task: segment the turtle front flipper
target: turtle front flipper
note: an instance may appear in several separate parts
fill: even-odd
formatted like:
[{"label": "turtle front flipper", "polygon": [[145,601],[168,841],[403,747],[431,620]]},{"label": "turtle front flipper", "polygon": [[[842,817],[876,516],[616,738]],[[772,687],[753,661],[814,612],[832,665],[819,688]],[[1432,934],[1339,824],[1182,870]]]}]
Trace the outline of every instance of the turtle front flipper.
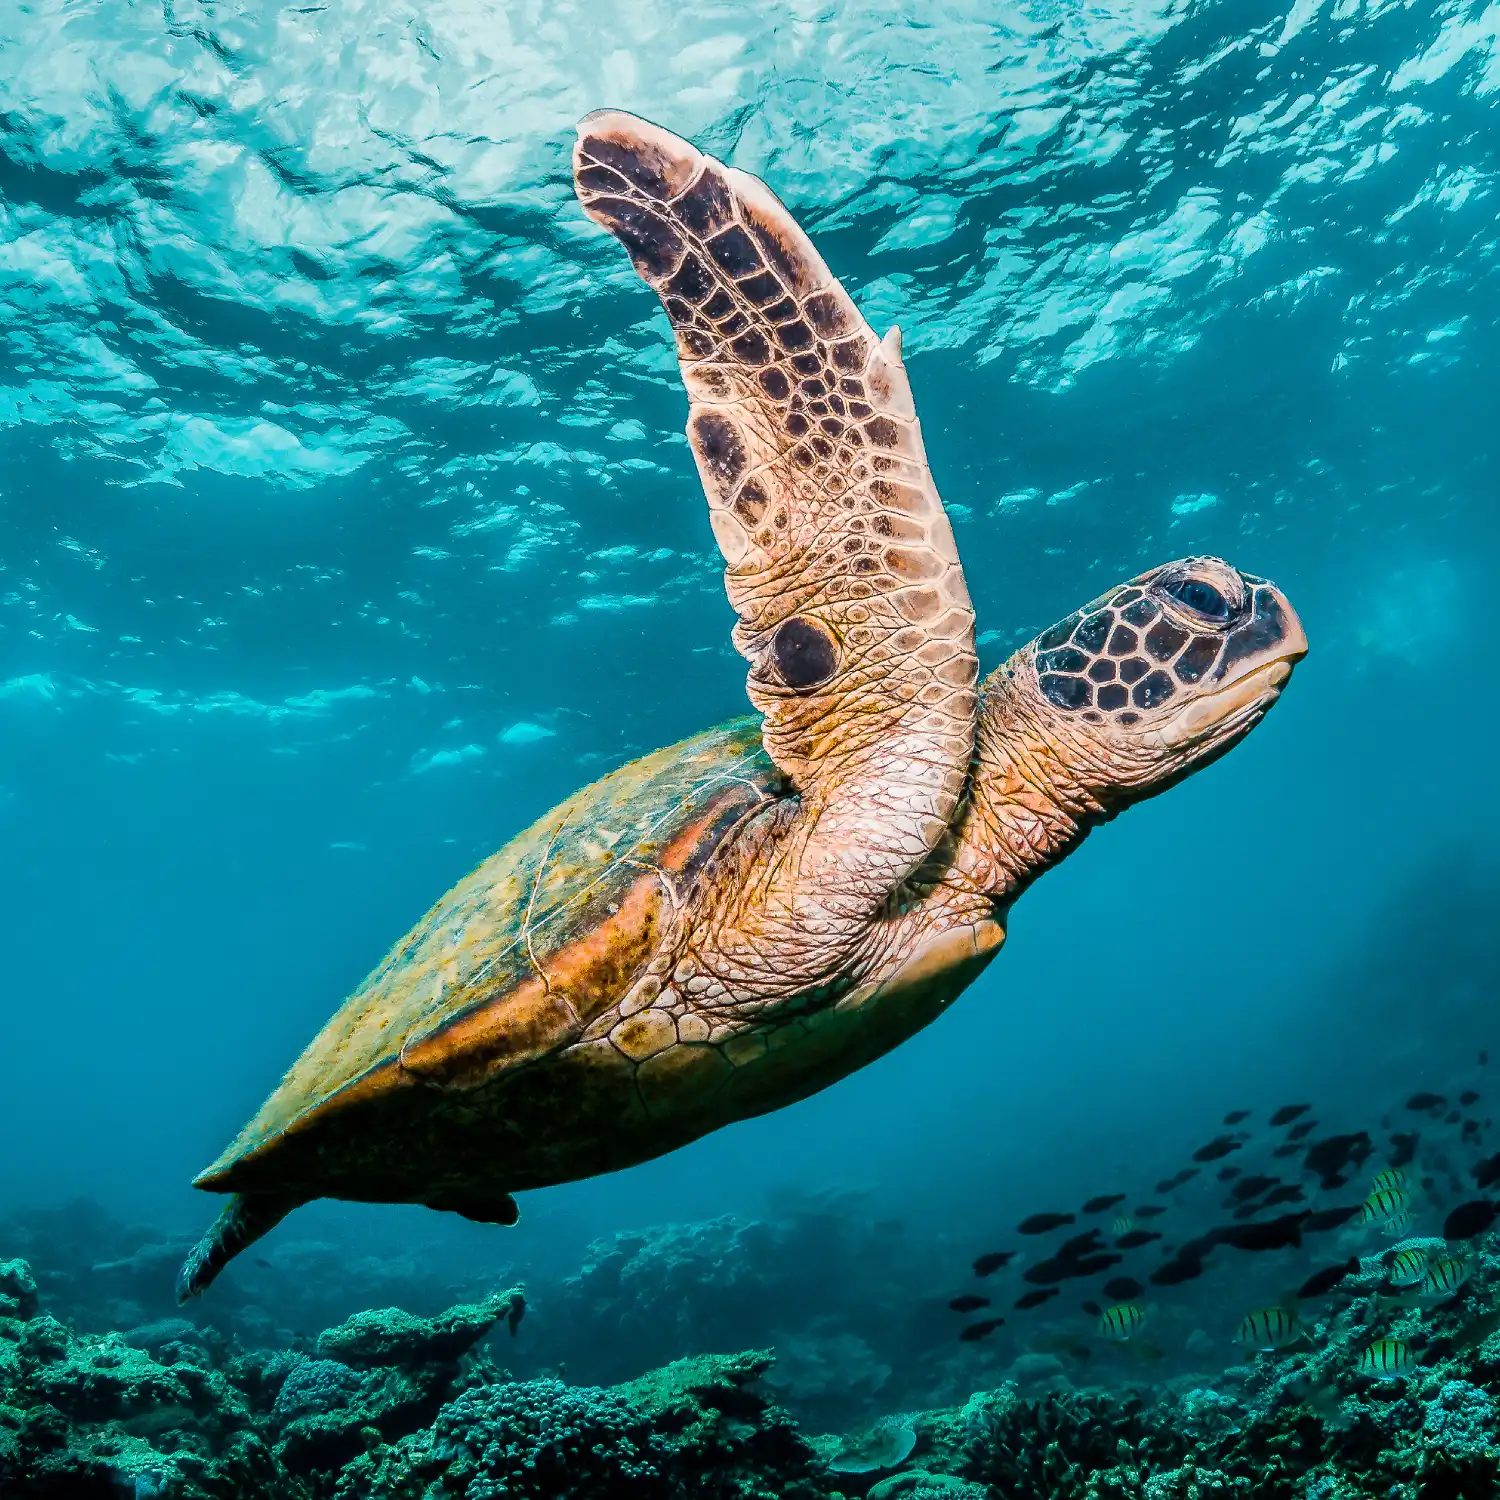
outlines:
[{"label": "turtle front flipper", "polygon": [[[739,617],[733,642],[750,663],[748,697],[764,716],[764,747],[803,798],[798,851],[789,871],[793,907],[811,900],[842,922],[865,920],[937,845],[962,795],[974,741],[977,667],[972,609],[949,524],[929,471],[895,328],[880,341],[784,206],[759,179],[725,166],[664,130],[622,112],[602,111],[582,120],[574,154],[575,187],[586,212],[623,242],[642,278],[659,294],[675,332],[683,379],[692,402],[686,428],[709,503],[713,532],[727,563],[726,590]],[[768,892],[768,908],[787,899]]]},{"label": "turtle front flipper", "polygon": [[236,1194],[232,1195],[214,1222],[201,1238],[182,1266],[176,1282],[177,1301],[182,1305],[201,1294],[216,1278],[230,1260],[277,1225],[284,1217],[305,1200],[299,1198],[261,1194]]}]

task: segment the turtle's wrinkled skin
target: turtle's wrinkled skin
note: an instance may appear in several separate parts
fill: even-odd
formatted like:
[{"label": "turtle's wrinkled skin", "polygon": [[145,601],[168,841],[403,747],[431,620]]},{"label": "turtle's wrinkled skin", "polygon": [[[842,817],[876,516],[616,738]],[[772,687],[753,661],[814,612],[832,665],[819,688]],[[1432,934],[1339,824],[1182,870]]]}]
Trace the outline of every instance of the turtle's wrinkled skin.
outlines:
[{"label": "turtle's wrinkled skin", "polygon": [[1294,611],[1276,586],[1209,557],[1175,561],[1111,590],[1019,651],[978,689],[972,609],[951,531],[929,472],[895,330],[878,340],[795,223],[764,185],[633,116],[603,112],[582,122],[573,166],[583,208],[620,239],[671,319],[691,404],[688,423],[757,714],[650,755],[581,790],[462,880],[396,947],[307,1048],[263,1108],[196,1184],[233,1195],[179,1278],[183,1298],[201,1291],[231,1257],[298,1205],[318,1197],[424,1204],[488,1222],[515,1222],[514,1193],[625,1167],[817,1091],[890,1049],[940,1014],[996,955],[1014,899],[1101,822],[1222,755],[1266,714],[1307,645]]}]

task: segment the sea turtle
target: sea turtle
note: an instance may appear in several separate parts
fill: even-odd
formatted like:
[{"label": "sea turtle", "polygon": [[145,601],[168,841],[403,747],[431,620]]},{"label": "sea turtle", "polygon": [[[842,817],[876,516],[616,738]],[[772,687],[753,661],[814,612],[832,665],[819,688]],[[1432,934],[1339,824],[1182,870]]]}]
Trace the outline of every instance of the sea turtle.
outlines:
[{"label": "sea turtle", "polygon": [[896,328],[878,339],[791,216],[762,182],[625,112],[597,112],[581,121],[572,161],[583,210],[620,240],[669,316],[691,405],[686,428],[707,498],[755,714],[642,758],[578,792],[465,877],[401,940],[313,1041],[252,1121],[195,1184],[233,1197],[182,1268],[180,1295],[201,1292],[231,1257],[297,1206],[320,1197],[423,1204],[489,1223],[515,1222],[514,1193],[622,1168],[818,1091],[890,1049],[939,1015],[995,958],[1014,899],[1099,824],[1223,754],[1265,715],[1307,648],[1301,624],[1279,588],[1209,556],[1167,563],[1114,588],[1047,630],[978,685],[973,613],[952,534],[927,465]]}]

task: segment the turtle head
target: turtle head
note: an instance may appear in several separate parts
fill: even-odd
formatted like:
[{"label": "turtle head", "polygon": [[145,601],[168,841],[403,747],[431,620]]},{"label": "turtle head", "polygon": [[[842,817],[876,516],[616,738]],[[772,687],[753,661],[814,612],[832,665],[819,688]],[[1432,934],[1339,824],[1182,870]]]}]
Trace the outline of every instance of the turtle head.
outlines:
[{"label": "turtle head", "polygon": [[1304,631],[1286,596],[1270,581],[1240,572],[1218,558],[1192,557],[1158,567],[1118,586],[1043,633],[1008,663],[1011,692],[1025,701],[1023,711],[1053,748],[1059,773],[1106,816],[1170,786],[1231,748],[1261,720],[1277,699],[1308,646]]}]

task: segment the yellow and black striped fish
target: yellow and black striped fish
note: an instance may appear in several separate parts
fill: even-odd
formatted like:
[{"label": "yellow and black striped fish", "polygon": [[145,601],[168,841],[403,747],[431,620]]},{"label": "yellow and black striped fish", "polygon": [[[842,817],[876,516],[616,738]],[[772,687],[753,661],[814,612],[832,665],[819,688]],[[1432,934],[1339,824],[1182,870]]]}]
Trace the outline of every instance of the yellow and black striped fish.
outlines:
[{"label": "yellow and black striped fish", "polygon": [[1361,1223],[1368,1225],[1374,1223],[1387,1223],[1408,1214],[1410,1203],[1409,1195],[1404,1189],[1387,1189],[1374,1190],[1364,1202],[1361,1208]]},{"label": "yellow and black striped fish", "polygon": [[1400,1168],[1388,1168],[1376,1174],[1371,1183],[1371,1195],[1388,1191],[1408,1191],[1409,1183],[1406,1174]]},{"label": "yellow and black striped fish", "polygon": [[1120,1342],[1126,1341],[1139,1331],[1145,1321],[1145,1313],[1137,1303],[1120,1303],[1106,1308],[1099,1317],[1098,1328],[1101,1337]]},{"label": "yellow and black striped fish", "polygon": [[1240,1323],[1237,1337],[1240,1342],[1255,1350],[1281,1350],[1301,1338],[1302,1328],[1295,1310],[1280,1306],[1252,1310]]},{"label": "yellow and black striped fish", "polygon": [[1408,1345],[1401,1340],[1393,1338],[1382,1338],[1374,1341],[1361,1353],[1356,1370],[1360,1375],[1380,1379],[1396,1378],[1410,1370],[1416,1363],[1414,1355]]},{"label": "yellow and black striped fish", "polygon": [[1468,1257],[1459,1255],[1446,1255],[1431,1262],[1428,1266],[1420,1287],[1421,1295],[1431,1297],[1447,1297],[1456,1292],[1468,1279],[1472,1270],[1472,1264]]},{"label": "yellow and black striped fish", "polygon": [[1408,1287],[1423,1281],[1428,1271],[1428,1252],[1415,1246],[1389,1252],[1386,1263],[1387,1277],[1391,1284],[1397,1287]]}]

